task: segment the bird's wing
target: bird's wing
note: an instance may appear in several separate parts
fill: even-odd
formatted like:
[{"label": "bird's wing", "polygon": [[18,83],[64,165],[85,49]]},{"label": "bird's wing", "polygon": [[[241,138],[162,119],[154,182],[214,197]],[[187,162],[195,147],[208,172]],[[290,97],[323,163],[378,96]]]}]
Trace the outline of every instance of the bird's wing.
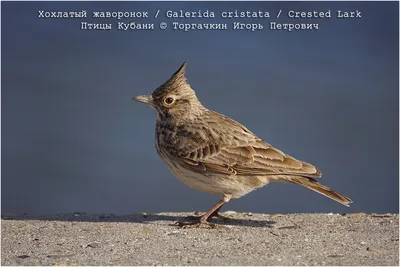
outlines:
[{"label": "bird's wing", "polygon": [[239,123],[223,115],[217,113],[219,118],[218,122],[212,120],[216,116],[206,116],[202,118],[207,122],[207,127],[198,128],[197,131],[203,131],[197,135],[196,142],[191,142],[185,149],[186,153],[178,156],[182,163],[187,167],[200,172],[212,172],[233,175],[257,176],[258,175],[298,175],[316,178],[321,176],[321,172],[317,168],[310,164],[296,159],[273,147],[256,136],[245,127]]}]

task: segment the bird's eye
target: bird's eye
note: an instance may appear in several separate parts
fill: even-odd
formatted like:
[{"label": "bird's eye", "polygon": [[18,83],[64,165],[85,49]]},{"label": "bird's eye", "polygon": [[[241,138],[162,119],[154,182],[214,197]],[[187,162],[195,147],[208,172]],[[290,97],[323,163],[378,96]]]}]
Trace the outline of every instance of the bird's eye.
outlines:
[{"label": "bird's eye", "polygon": [[164,99],[164,103],[168,105],[170,105],[176,100],[172,97],[168,97]]}]

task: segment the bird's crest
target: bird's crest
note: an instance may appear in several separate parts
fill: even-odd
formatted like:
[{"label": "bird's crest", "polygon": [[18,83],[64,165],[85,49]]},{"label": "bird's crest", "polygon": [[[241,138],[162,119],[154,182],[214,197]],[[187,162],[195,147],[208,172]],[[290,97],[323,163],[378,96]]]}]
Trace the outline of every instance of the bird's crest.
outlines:
[{"label": "bird's crest", "polygon": [[186,73],[186,68],[187,62],[185,61],[177,71],[165,82],[155,90],[152,94],[153,98],[158,98],[168,93],[174,93],[178,94],[180,93],[184,93],[184,91],[193,91],[187,82]]}]

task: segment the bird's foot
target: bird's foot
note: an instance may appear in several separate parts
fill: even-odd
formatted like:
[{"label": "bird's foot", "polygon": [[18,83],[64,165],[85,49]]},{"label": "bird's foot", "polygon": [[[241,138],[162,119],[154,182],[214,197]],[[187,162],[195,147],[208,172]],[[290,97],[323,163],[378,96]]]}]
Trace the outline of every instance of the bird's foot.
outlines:
[{"label": "bird's foot", "polygon": [[230,197],[222,199],[215,204],[210,210],[201,216],[190,216],[186,218],[188,218],[194,221],[190,222],[176,222],[175,224],[183,228],[190,228],[204,226],[202,225],[214,228],[217,226],[213,223],[209,222],[209,219],[213,217],[226,218],[218,214],[219,211],[222,206],[228,201],[229,201]]},{"label": "bird's foot", "polygon": [[211,223],[206,220],[206,218],[200,217],[201,218],[197,218],[195,221],[191,222],[176,222],[175,225],[176,225],[183,228],[197,228],[201,226],[207,226],[211,228],[215,228],[217,226],[213,223]]},{"label": "bird's foot", "polygon": [[[210,218],[215,217],[216,217],[222,220],[227,221],[225,220],[230,220],[231,218],[221,215],[218,213],[214,214],[214,213],[208,217],[207,220],[208,222]],[[190,215],[191,216],[187,216],[186,219],[193,220],[200,220],[202,216]]]}]

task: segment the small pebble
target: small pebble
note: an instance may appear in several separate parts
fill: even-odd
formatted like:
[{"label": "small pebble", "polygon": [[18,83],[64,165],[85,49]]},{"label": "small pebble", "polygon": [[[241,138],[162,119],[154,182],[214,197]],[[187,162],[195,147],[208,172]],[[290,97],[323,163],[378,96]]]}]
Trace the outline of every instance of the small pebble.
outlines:
[{"label": "small pebble", "polygon": [[86,246],[87,247],[96,248],[100,247],[101,243],[100,245],[100,242],[95,241],[91,243]]},{"label": "small pebble", "polygon": [[19,255],[21,256],[17,256],[17,258],[21,259],[25,259],[31,257],[27,255]]}]

